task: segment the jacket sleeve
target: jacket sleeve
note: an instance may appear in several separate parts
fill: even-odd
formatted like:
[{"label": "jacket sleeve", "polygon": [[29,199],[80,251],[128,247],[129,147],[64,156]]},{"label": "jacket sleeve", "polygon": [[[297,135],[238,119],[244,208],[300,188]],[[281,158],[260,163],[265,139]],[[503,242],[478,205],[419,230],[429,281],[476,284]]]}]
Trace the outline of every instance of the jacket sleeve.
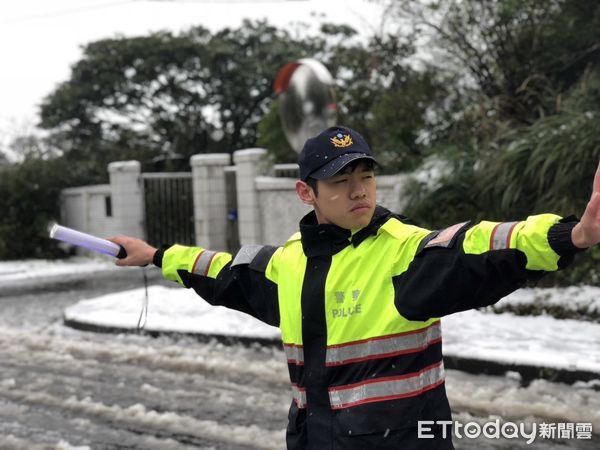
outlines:
[{"label": "jacket sleeve", "polygon": [[244,246],[233,260],[231,254],[224,252],[217,252],[197,247],[175,245],[164,251],[158,251],[154,258],[154,264],[162,268],[163,277],[176,282],[184,287],[194,289],[196,293],[212,305],[219,305],[246,313],[270,325],[279,326],[279,308],[276,284],[268,274],[273,271],[273,258],[277,253],[277,247],[265,246]]},{"label": "jacket sleeve", "polygon": [[575,253],[580,250],[571,243],[571,230],[578,221],[572,217],[563,219],[551,213],[528,217],[525,221],[499,223],[483,221],[475,225],[468,223],[458,224],[443,230],[430,233],[422,239],[405,271],[393,277],[396,307],[403,316],[411,320],[423,320],[469,309],[491,305],[515,290],[523,286],[526,281],[539,279],[543,274],[563,268],[571,262]]}]

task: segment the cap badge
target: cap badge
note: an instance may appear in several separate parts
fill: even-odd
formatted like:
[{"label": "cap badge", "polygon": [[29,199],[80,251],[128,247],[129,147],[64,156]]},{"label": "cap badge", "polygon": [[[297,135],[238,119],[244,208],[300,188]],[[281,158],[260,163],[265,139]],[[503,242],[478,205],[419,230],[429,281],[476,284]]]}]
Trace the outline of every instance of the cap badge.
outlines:
[{"label": "cap badge", "polygon": [[351,146],[353,143],[351,136],[347,134],[338,133],[338,134],[330,139],[330,142],[337,148],[345,148]]}]

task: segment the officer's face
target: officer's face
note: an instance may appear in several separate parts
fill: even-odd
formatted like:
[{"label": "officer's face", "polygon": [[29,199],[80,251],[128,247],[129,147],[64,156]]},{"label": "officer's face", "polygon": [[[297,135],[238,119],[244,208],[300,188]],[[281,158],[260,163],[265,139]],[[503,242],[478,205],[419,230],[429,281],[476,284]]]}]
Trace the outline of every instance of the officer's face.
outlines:
[{"label": "officer's face", "polygon": [[313,204],[319,223],[332,223],[344,228],[353,230],[361,228],[369,224],[374,212],[376,201],[376,182],[374,171],[364,163],[360,163],[353,170],[349,167],[332,177],[318,182],[318,196],[313,197]]}]

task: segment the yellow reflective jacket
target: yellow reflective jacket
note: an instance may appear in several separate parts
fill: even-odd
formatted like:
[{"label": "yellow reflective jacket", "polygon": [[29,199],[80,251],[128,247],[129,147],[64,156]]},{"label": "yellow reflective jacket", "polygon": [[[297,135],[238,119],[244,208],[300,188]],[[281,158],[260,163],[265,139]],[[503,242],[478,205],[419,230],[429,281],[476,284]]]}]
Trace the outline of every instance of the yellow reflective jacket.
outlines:
[{"label": "yellow reflective jacket", "polygon": [[576,252],[569,235],[576,221],[549,214],[533,216],[523,221],[499,223],[489,222],[456,224],[443,230],[431,231],[412,225],[403,217],[377,206],[371,224],[354,234],[334,225],[317,224],[314,213],[310,213],[300,222],[300,230],[281,247],[252,245],[243,247],[233,259],[231,254],[175,245],[159,256],[164,276],[186,287],[191,287],[211,304],[222,305],[245,312],[280,329],[289,370],[293,396],[287,433],[287,444],[289,449],[452,448],[450,437],[422,440],[415,438],[418,420],[450,420],[450,409],[445,391],[440,317],[454,312],[493,304],[531,279],[565,266]]}]

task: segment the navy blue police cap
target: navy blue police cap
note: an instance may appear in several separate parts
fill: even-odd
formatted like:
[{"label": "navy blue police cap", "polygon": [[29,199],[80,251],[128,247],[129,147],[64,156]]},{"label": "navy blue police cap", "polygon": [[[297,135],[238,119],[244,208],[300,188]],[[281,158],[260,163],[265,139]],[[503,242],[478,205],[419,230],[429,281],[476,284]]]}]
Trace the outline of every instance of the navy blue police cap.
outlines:
[{"label": "navy blue police cap", "polygon": [[300,153],[298,161],[300,169],[300,180],[305,181],[309,178],[320,180],[333,176],[353,161],[360,159],[368,159],[376,162],[370,147],[359,133],[347,127],[335,126],[325,130],[318,135],[307,140]]}]

